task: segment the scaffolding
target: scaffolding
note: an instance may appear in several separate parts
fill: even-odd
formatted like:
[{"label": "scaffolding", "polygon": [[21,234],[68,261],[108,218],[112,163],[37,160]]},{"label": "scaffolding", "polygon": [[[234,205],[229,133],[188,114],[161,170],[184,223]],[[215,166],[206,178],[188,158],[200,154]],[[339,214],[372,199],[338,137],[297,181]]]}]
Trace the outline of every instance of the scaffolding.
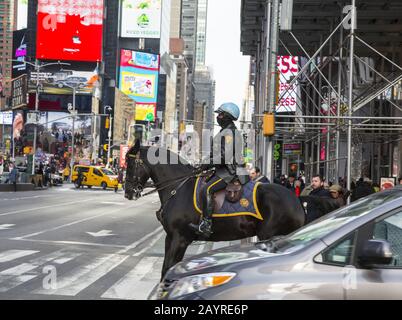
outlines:
[{"label": "scaffolding", "polygon": [[[254,124],[258,128],[265,112],[275,112],[275,103],[285,96],[297,82],[300,90],[297,94],[296,111],[290,110],[286,113],[276,113],[276,134],[274,138],[263,138],[257,129],[256,162],[272,180],[274,171],[272,164],[272,144],[276,142],[302,141],[303,145],[303,159],[306,177],[310,179],[313,174],[320,173],[328,180],[337,182],[339,176],[346,179],[349,190],[352,180],[365,175],[377,182],[382,175],[388,177],[398,175],[401,167],[402,139],[402,105],[401,100],[402,66],[402,53],[399,47],[402,40],[402,2],[395,0],[384,1],[352,0],[339,1],[317,0],[293,0],[293,25],[291,30],[279,30],[280,0],[242,0],[242,32],[241,49],[244,54],[251,55],[256,65],[255,93],[256,109]],[[277,86],[274,75],[278,72],[275,58],[282,55],[303,57],[299,59],[299,70],[286,85],[287,89],[279,95],[279,99],[275,101]]]}]

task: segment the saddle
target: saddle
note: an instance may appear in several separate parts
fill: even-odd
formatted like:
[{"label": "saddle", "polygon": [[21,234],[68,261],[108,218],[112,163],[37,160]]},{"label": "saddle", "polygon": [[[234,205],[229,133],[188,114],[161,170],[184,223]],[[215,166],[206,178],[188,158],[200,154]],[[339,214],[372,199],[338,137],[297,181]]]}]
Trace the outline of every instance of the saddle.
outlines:
[{"label": "saddle", "polygon": [[[213,217],[226,217],[244,215],[249,215],[259,219],[264,220],[258,210],[255,194],[260,183],[252,181],[248,182],[246,185],[242,186],[239,181],[235,181],[228,184],[225,190],[218,191],[212,195],[213,203]],[[202,206],[200,198],[200,192],[202,188],[208,180],[204,177],[198,177],[194,189],[194,208],[202,215]]]}]

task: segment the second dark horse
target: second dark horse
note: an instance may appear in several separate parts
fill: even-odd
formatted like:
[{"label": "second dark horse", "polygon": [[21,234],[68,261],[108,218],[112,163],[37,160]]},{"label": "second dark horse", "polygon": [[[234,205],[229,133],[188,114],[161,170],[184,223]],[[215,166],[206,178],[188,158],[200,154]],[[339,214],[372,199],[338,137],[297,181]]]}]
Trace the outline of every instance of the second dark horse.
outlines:
[{"label": "second dark horse", "polygon": [[[141,147],[138,142],[128,151],[126,159],[127,166],[125,190],[125,197],[130,200],[142,189],[149,177],[158,189],[160,199],[163,210],[161,222],[166,232],[164,261],[162,271],[162,279],[169,268],[182,260],[188,246],[195,240],[222,241],[231,241],[256,236],[262,241],[278,235],[285,235],[303,226],[305,219],[305,213],[297,197],[289,190],[279,185],[269,184],[262,184],[258,187],[256,197],[259,210],[264,220],[248,216],[238,216],[213,219],[213,234],[207,239],[197,236],[189,226],[191,223],[198,224],[201,215],[194,209],[193,200],[193,193],[196,180],[193,167],[182,163],[173,164],[172,159],[178,159],[177,155],[163,148],[151,147]],[[147,155],[152,154],[158,156],[161,152],[165,152],[170,164],[151,164]]]}]

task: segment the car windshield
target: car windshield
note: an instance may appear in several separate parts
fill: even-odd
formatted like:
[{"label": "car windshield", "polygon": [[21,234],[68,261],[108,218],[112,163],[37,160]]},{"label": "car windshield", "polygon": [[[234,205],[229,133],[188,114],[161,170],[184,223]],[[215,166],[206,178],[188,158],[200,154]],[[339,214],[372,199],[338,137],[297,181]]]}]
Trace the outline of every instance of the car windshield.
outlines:
[{"label": "car windshield", "polygon": [[320,239],[353,220],[363,216],[368,213],[373,209],[385,203],[401,197],[402,195],[400,191],[394,190],[387,191],[374,194],[369,197],[359,200],[350,205],[337,210],[322,218],[312,223],[277,241],[274,246],[277,252],[292,252],[302,248],[314,241]]},{"label": "car windshield", "polygon": [[106,169],[102,169],[102,172],[106,175],[115,175],[115,173],[110,170]]}]

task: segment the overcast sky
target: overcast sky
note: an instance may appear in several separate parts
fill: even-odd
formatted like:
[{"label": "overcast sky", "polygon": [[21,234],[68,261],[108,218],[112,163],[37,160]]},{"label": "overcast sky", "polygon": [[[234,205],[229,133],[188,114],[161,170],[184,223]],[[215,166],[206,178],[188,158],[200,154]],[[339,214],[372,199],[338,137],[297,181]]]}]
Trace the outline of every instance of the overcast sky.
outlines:
[{"label": "overcast sky", "polygon": [[240,16],[241,0],[208,0],[208,15],[206,57],[206,64],[213,67],[214,77],[216,81],[216,98],[215,103],[216,107],[225,102],[234,102],[241,108],[248,79],[249,57],[243,56],[240,50]]}]

